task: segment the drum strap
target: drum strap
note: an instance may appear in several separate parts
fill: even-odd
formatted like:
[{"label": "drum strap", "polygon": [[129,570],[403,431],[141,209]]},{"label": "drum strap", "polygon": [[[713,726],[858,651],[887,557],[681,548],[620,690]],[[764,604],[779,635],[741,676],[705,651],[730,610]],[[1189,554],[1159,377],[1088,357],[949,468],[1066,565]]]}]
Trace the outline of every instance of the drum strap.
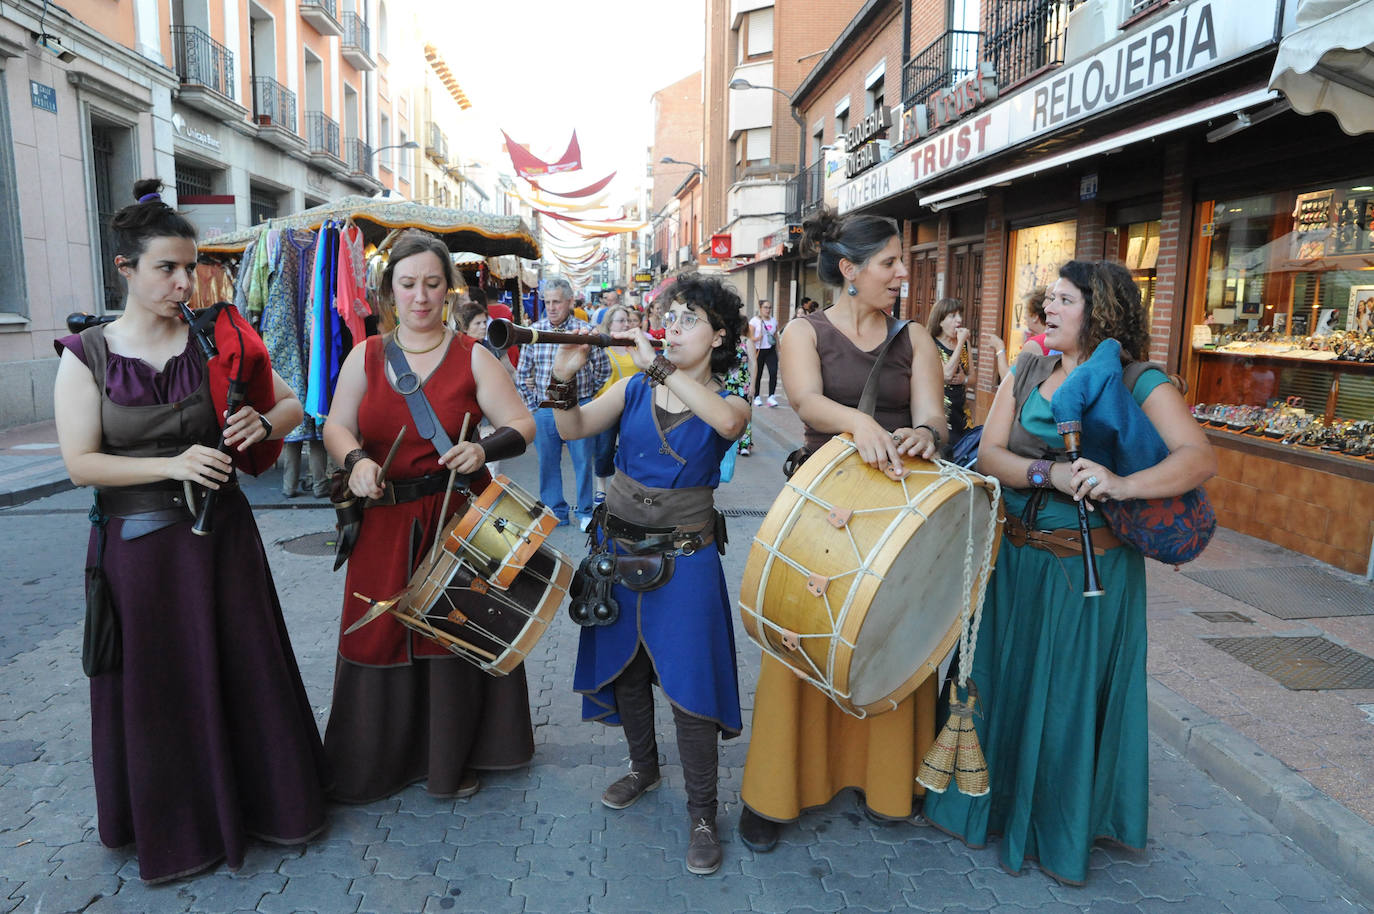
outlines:
[{"label": "drum strap", "polygon": [[405,400],[417,432],[432,443],[441,457],[454,446],[425,395],[419,377],[412,369],[393,335],[386,341],[384,350],[389,365],[393,371],[396,390]]},{"label": "drum strap", "polygon": [[874,364],[868,376],[856,409],[871,417],[875,414],[879,383],[885,358],[893,343],[909,324],[909,319],[894,320],[889,327],[886,339],[876,356]]}]

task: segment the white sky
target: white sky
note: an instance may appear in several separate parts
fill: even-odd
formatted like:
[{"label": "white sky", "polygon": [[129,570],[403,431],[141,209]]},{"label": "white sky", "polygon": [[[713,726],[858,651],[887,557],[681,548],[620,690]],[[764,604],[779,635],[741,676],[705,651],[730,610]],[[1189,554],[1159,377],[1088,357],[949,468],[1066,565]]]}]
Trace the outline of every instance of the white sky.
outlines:
[{"label": "white sky", "polygon": [[434,18],[442,30],[434,39],[474,107],[468,113],[475,136],[459,138],[455,144],[464,156],[485,159],[510,173],[510,162],[500,150],[500,128],[547,162],[562,156],[573,129],[577,129],[584,169],[548,179],[554,189],[576,189],[617,171],[607,202],[620,203],[636,198],[646,179],[647,147],[652,141],[652,93],[703,67],[704,0],[469,0],[456,5],[445,3]]}]

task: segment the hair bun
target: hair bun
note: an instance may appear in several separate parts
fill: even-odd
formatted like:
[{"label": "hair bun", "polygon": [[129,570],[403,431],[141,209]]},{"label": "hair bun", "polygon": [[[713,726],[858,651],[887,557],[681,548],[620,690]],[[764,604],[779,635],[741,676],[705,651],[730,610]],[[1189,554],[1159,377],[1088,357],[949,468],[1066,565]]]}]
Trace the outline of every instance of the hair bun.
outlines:
[{"label": "hair bun", "polygon": [[139,203],[154,202],[162,202],[161,193],[165,185],[159,178],[146,178],[136,182],[133,187],[134,199]]},{"label": "hair bun", "polygon": [[805,242],[811,249],[817,249],[825,242],[838,240],[841,232],[842,219],[832,210],[827,207],[823,207],[803,222],[803,233]]}]

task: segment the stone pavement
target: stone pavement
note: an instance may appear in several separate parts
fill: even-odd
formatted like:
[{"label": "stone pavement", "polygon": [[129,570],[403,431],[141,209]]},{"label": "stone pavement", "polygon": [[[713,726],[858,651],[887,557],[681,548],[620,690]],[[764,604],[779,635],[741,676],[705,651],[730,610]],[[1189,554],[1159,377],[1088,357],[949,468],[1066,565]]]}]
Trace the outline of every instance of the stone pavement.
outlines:
[{"label": "stone pavement", "polygon": [[[1288,691],[1197,638],[1231,629],[1193,617],[1192,608],[1235,608],[1221,596],[1162,566],[1151,568],[1152,789],[1148,848],[1141,852],[1099,848],[1087,888],[1064,888],[1033,869],[1018,878],[1001,871],[994,848],[976,851],[917,823],[869,823],[848,793],[788,830],[774,853],[757,856],[743,847],[734,831],[747,735],[722,745],[721,798],[725,865],[716,877],[694,877],[685,872],[686,822],[681,774],[668,713],[658,713],[667,783],[627,811],[603,808],[599,794],[627,763],[619,731],[579,721],[579,698],[569,689],[578,635],[562,614],[528,663],[537,752],[529,769],[484,776],[483,790],[469,800],[435,800],[417,786],[366,807],[333,807],[326,832],[306,848],[255,847],[237,875],[223,869],[167,886],[142,886],[131,850],[106,850],[96,839],[87,693],[80,667],[81,574],[88,494],[74,490],[0,512],[0,593],[0,891],[0,914],[10,911],[623,912],[908,910],[1298,912],[1371,910],[1370,825],[1358,816],[1374,728],[1356,708],[1374,696]],[[282,544],[332,527],[332,513],[315,499],[281,499],[276,472],[249,484],[305,683],[322,726],[328,710],[342,576],[329,574],[329,559],[288,553]],[[738,461],[737,478],[718,495],[723,507],[762,511],[778,490],[780,459],[799,437],[790,409],[759,410],[754,456]],[[1224,531],[1202,561],[1244,564],[1310,564],[1312,560]],[[1281,632],[1320,630],[1368,654],[1368,617],[1286,623],[1244,606],[1254,625]],[[758,517],[732,517],[726,580],[739,581]],[[740,678],[748,718],[760,651],[739,636]],[[1285,765],[1276,734],[1303,736],[1318,766]],[[529,455],[502,467],[519,483],[534,487],[534,459]],[[555,545],[579,556],[581,537],[561,527]]]}]

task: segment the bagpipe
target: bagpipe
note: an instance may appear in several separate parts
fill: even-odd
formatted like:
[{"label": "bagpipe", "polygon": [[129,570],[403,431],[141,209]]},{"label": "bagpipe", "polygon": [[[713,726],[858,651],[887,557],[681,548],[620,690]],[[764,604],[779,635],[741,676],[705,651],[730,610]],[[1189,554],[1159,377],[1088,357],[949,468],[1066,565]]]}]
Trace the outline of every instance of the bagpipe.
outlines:
[{"label": "bagpipe", "polygon": [[[183,303],[180,308],[198,350],[206,360],[208,387],[217,418],[221,423],[247,403],[263,414],[270,410],[276,401],[271,364],[266,345],[257,332],[229,302],[220,302],[195,312]],[[282,440],[263,440],[241,451],[226,445],[222,431],[218,448],[232,458],[235,469],[257,476],[275,464],[283,445]],[[193,527],[194,532],[203,535],[210,533],[215,490],[207,490]],[[74,312],[67,319],[68,330],[74,333],[114,320],[116,316],[97,316]]]}]

